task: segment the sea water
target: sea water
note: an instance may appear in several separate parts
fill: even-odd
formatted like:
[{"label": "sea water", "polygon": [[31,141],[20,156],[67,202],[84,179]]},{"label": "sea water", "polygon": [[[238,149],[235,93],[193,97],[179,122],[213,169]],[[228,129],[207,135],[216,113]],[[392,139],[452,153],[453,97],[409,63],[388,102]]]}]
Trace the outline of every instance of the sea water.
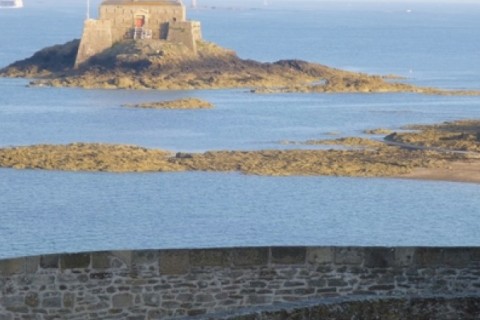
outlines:
[{"label": "sea water", "polygon": [[[89,250],[276,245],[480,245],[476,232],[480,226],[480,190],[476,184],[400,180],[323,177],[262,177],[220,173],[127,174],[77,173],[0,169],[0,257],[7,257],[56,252],[72,252]],[[285,148],[280,141],[318,139],[346,136],[362,136],[365,129],[386,128],[397,129],[406,124],[439,122],[479,117],[480,97],[446,97],[406,94],[291,94],[257,95],[243,90],[170,91],[86,90],[70,88],[30,88],[26,79],[0,79],[0,147],[43,143],[100,142],[133,144],[176,151],[197,151],[230,149],[243,150]],[[297,58],[361,72],[402,75],[410,83],[447,88],[480,89],[479,41],[475,41],[480,27],[480,6],[475,4],[417,3],[377,3],[273,2],[266,8],[262,2],[204,2],[202,7],[189,12],[190,18],[202,21],[204,38],[236,50],[241,57],[264,61]],[[40,48],[80,37],[84,16],[82,2],[32,1],[23,10],[0,10],[0,66],[30,55]],[[214,110],[143,110],[124,108],[122,104],[199,96],[216,104]]]}]

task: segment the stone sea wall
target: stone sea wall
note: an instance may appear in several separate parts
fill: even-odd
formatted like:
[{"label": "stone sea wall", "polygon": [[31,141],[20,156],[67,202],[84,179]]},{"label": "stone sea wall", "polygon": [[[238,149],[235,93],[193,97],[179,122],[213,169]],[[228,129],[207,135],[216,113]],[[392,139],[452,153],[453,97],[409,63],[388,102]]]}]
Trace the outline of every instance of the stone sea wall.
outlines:
[{"label": "stone sea wall", "polygon": [[[0,320],[27,319],[164,319],[180,317],[207,317],[244,311],[253,308],[281,308],[286,305],[307,302],[315,304],[301,308],[301,318],[296,310],[289,313],[285,311],[265,313],[255,311],[257,315],[242,319],[319,319],[306,316],[317,313],[322,304],[329,299],[349,299],[360,302],[366,308],[375,301],[376,310],[389,299],[410,312],[414,305],[412,301],[429,305],[432,310],[448,301],[450,314],[480,313],[480,248],[422,248],[404,247],[400,248],[360,247],[263,247],[256,248],[125,251],[116,251],[38,256],[0,261]],[[357,302],[342,302],[332,309],[340,315]],[[373,311],[366,314],[358,319],[375,319]],[[435,319],[449,319],[446,312],[441,312],[442,317]],[[457,316],[461,320],[469,317]],[[332,318],[332,314],[324,316]]]}]

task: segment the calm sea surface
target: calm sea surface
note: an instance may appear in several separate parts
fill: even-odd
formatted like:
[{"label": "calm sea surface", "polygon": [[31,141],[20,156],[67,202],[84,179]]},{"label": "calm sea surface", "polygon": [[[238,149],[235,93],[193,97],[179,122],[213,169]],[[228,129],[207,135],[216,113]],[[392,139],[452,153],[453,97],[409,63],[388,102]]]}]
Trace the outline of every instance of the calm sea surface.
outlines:
[{"label": "calm sea surface", "polygon": [[[473,184],[410,181],[391,179],[363,179],[320,177],[298,177],[278,178],[206,173],[138,174],[73,173],[0,169],[0,258],[45,253],[82,251],[86,250],[276,245],[480,245],[480,186]],[[395,129],[405,124],[438,122],[480,117],[480,97],[442,97],[405,94],[321,94],[255,95],[243,90],[191,91],[116,91],[46,88],[27,88],[28,79],[0,79],[0,146],[26,145],[41,143],[97,142],[126,143],[171,150],[194,151],[221,149],[245,149],[284,148],[278,141],[331,138],[333,132],[338,136],[362,135],[363,130],[381,127]],[[239,7],[232,1],[228,7],[220,2],[189,12],[190,17],[202,21],[204,38],[236,50],[240,56],[264,61],[297,58],[362,72],[403,75],[412,83],[449,88],[480,89],[480,41],[480,4],[323,4],[313,1],[294,6],[288,2],[262,7],[263,1],[252,1]],[[25,0],[26,8],[19,10],[0,10],[0,66],[30,55],[40,48],[80,37],[84,14],[83,3]],[[218,108],[205,111],[137,110],[122,108],[121,104],[179,98],[187,96],[200,97],[215,103]]]}]

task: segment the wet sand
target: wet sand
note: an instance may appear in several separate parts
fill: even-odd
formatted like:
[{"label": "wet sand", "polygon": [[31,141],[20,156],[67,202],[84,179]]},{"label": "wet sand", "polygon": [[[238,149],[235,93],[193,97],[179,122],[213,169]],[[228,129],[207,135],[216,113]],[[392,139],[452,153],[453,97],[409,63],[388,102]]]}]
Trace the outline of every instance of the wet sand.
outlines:
[{"label": "wet sand", "polygon": [[410,173],[398,176],[398,178],[420,180],[445,181],[471,183],[480,183],[480,160],[472,160],[470,161],[466,161],[450,163],[447,168],[419,168]]}]

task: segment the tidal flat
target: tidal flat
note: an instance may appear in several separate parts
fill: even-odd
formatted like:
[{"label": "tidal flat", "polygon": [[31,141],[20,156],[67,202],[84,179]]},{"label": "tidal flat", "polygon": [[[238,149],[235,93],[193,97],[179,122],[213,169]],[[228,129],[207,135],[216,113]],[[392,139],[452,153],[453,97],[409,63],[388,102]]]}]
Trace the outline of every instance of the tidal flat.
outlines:
[{"label": "tidal flat", "polygon": [[267,176],[338,176],[361,177],[401,177],[406,178],[474,182],[480,183],[480,156],[478,152],[480,145],[480,121],[473,120],[433,125],[414,126],[417,130],[413,132],[393,133],[385,137],[384,141],[354,138],[345,138],[334,140],[311,140],[303,142],[308,145],[342,145],[346,150],[317,150],[313,149],[301,150],[218,151],[211,151],[200,153],[176,152],[143,148],[138,146],[91,143],[75,143],[64,145],[39,145],[5,148],[0,149],[0,168],[106,172],[169,172],[192,171],[231,172]]}]

